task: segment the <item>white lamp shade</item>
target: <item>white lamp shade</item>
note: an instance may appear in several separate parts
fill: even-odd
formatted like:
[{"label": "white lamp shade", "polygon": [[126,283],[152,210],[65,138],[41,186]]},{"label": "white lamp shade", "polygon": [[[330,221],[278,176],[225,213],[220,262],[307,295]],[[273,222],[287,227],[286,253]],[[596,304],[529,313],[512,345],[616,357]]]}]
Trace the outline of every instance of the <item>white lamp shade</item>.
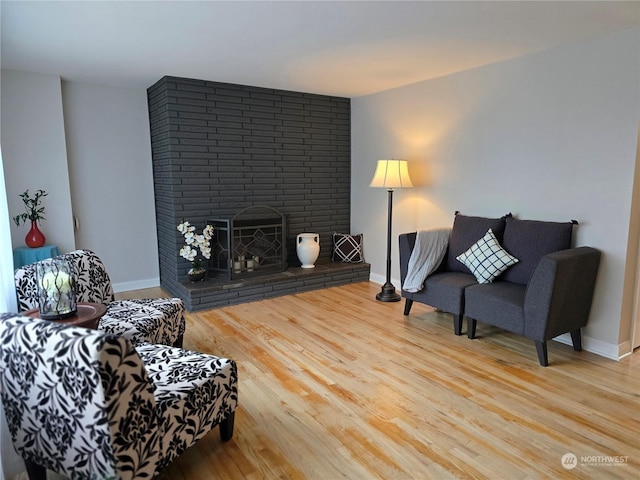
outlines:
[{"label": "white lamp shade", "polygon": [[409,188],[413,187],[408,172],[408,165],[406,160],[378,160],[376,170],[373,178],[369,186],[372,187],[378,187],[390,189],[403,188]]}]

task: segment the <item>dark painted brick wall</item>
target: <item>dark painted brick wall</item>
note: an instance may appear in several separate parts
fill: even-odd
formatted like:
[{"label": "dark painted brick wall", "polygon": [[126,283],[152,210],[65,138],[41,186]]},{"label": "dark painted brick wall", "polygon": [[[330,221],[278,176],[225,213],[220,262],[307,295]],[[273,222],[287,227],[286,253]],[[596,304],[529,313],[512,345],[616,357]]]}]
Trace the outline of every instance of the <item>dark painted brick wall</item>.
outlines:
[{"label": "dark painted brick wall", "polygon": [[250,205],[263,204],[276,208],[287,216],[288,226],[287,242],[289,264],[299,264],[295,252],[295,235],[304,232],[320,233],[322,259],[330,256],[332,231],[348,232],[350,223],[350,99],[165,76],[148,90],[161,282],[169,292],[177,292],[179,282],[185,281],[189,263],[177,255],[183,239],[175,226],[186,219],[201,230],[207,219],[227,217]]}]

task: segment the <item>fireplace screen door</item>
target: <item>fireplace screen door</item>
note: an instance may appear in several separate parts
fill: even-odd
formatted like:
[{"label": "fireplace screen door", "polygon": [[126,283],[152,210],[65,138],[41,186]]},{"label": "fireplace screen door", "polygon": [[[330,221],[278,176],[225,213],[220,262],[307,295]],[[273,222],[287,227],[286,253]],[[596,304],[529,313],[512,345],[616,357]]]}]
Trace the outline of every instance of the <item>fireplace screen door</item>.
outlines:
[{"label": "fireplace screen door", "polygon": [[210,269],[212,274],[226,274],[229,279],[235,279],[258,275],[286,271],[286,256],[285,231],[286,227],[285,216],[277,210],[268,206],[251,206],[240,211],[232,217],[227,219],[214,219],[207,222],[214,227],[214,236],[212,240],[212,252],[210,262]]}]

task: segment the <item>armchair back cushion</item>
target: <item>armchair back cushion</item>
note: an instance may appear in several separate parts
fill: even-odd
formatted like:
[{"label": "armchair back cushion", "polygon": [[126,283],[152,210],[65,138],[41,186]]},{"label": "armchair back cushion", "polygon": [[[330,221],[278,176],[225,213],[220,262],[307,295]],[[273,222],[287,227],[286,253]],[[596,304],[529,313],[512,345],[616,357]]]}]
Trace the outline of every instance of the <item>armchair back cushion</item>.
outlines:
[{"label": "armchair back cushion", "polygon": [[507,281],[523,285],[527,285],[537,265],[544,256],[557,251],[569,249],[571,247],[573,224],[569,222],[552,222],[529,220],[519,220],[512,217],[507,217],[502,246],[512,255],[518,258],[519,262],[508,269],[501,275],[501,280]]},{"label": "armchair back cushion", "polygon": [[503,234],[505,227],[505,217],[494,219],[490,218],[466,216],[458,213],[456,213],[449,242],[448,252],[445,260],[447,271],[471,274],[472,272],[461,262],[456,258],[465,252],[480,239],[484,237],[490,227],[499,243],[502,242]]}]

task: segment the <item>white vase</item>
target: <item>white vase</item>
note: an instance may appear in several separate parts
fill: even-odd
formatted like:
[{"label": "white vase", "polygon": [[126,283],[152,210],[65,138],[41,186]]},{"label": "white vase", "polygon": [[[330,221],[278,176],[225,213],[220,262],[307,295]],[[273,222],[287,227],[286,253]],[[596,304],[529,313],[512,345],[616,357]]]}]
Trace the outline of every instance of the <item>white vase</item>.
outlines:
[{"label": "white vase", "polygon": [[302,233],[297,236],[297,241],[296,250],[299,261],[300,260],[302,268],[315,268],[314,264],[318,257],[320,251],[319,238],[319,234],[313,233]]}]

